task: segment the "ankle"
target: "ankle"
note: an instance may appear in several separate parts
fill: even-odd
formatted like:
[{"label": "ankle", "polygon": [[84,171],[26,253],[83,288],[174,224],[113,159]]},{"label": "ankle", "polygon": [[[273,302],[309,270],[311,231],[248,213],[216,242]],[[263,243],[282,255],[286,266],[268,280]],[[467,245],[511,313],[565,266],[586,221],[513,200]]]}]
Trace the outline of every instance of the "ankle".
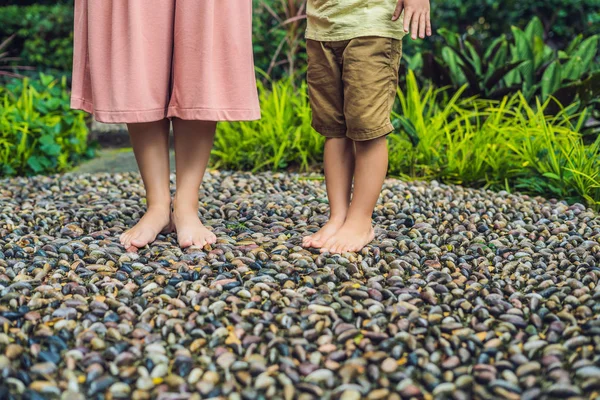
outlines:
[{"label": "ankle", "polygon": [[347,219],[346,217],[345,225],[352,227],[363,227],[368,226],[372,227],[372,218],[370,215],[366,216],[348,215]]},{"label": "ankle", "polygon": [[188,199],[175,196],[173,200],[173,208],[175,211],[187,213],[192,212],[197,213],[198,209],[198,202],[197,198],[193,199]]},{"label": "ankle", "polygon": [[156,203],[148,204],[147,209],[147,213],[166,214],[164,215],[170,216],[171,206],[170,202],[168,203],[163,203],[165,202],[157,204]]},{"label": "ankle", "polygon": [[346,213],[341,214],[339,213],[337,214],[331,214],[328,221],[331,223],[339,224],[343,224],[345,222],[346,218]]}]

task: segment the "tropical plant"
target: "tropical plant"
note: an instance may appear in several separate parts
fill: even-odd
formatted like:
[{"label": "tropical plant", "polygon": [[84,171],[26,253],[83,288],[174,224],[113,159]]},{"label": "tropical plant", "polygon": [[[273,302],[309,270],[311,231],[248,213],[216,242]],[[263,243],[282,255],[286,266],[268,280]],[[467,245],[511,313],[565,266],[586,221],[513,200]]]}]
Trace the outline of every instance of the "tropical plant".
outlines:
[{"label": "tropical plant", "polygon": [[572,201],[581,201],[600,210],[600,140],[588,146],[583,143],[581,132],[585,119],[585,114],[575,114],[573,105],[561,109],[554,115],[547,115],[546,110],[553,100],[531,106],[526,98],[520,93],[504,97],[499,101],[463,96],[465,86],[448,98],[448,89],[436,89],[431,86],[421,90],[413,72],[408,73],[406,91],[398,90],[399,110],[392,115],[397,132],[389,136],[390,154],[390,174],[407,179],[436,179],[444,182],[496,189],[516,188],[531,193],[558,197]]},{"label": "tropical plant", "polygon": [[87,139],[88,132],[84,113],[70,109],[66,78],[58,80],[48,75],[40,74],[39,79],[32,80],[28,78],[11,81],[5,88],[0,88],[0,173],[5,176],[20,175],[48,174],[67,171],[71,166],[92,155],[93,151],[88,148]]},{"label": "tropical plant", "polygon": [[14,34],[0,43],[0,78],[20,78],[23,76],[13,71],[19,70],[32,69],[32,67],[28,67],[19,65],[14,65],[14,62],[21,60],[17,57],[10,57],[7,48],[8,46],[14,38]]},{"label": "tropical plant", "polygon": [[294,79],[304,74],[306,66],[306,55],[302,50],[304,46],[304,36],[306,13],[306,0],[255,0],[255,52],[259,51],[259,58],[262,58],[260,54],[266,48],[270,49],[268,65],[258,65],[264,69],[270,78],[281,77],[285,75]]},{"label": "tropical plant", "polygon": [[217,168],[237,169],[254,171],[291,169],[307,171],[316,166],[322,161],[324,139],[311,128],[311,110],[308,100],[306,84],[302,82],[296,90],[292,81],[288,79],[273,83],[269,91],[264,84],[259,83],[259,87],[262,117],[260,121],[225,123],[219,124],[212,155],[213,166]]},{"label": "tropical plant", "polygon": [[52,70],[62,72],[70,71],[72,67],[73,43],[73,4],[64,4],[56,1],[54,5],[41,5],[19,6],[15,5],[0,7],[0,37],[7,37],[13,34],[15,35],[12,45],[16,50],[16,54],[25,64],[41,70]]},{"label": "tropical plant", "polygon": [[561,104],[577,103],[578,107],[572,109],[579,112],[587,108],[598,113],[600,92],[600,72],[594,62],[598,52],[599,35],[594,35],[585,39],[580,35],[574,38],[566,49],[558,51],[545,44],[543,39],[544,31],[541,21],[535,17],[527,26],[525,30],[513,27],[511,40],[502,35],[491,42],[489,46],[471,36],[462,36],[444,29],[439,30],[446,43],[438,56],[429,51],[410,60],[414,68],[421,68],[423,80],[430,80],[439,87],[450,85],[456,90],[466,84],[464,95],[495,99],[521,92],[532,105],[536,104],[535,99],[539,98],[543,102],[552,97],[558,101],[550,103],[545,109],[549,113],[558,113]]}]

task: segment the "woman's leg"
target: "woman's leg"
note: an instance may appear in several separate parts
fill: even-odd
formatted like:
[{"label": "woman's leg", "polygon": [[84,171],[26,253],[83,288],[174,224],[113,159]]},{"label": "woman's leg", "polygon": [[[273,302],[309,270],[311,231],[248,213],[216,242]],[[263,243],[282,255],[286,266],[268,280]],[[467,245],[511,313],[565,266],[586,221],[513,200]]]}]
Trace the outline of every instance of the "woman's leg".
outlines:
[{"label": "woman's leg", "polygon": [[168,143],[169,129],[169,120],[165,119],[157,122],[128,124],[128,128],[134,152],[146,191],[147,207],[147,212],[134,227],[122,234],[120,238],[121,244],[128,250],[133,247],[140,248],[152,242],[161,231],[170,228],[170,219],[171,201],[169,185],[169,176],[170,172]]},{"label": "woman's leg", "polygon": [[216,126],[216,122],[206,121],[193,121],[174,118],[173,123],[175,141],[176,173],[176,194],[174,200],[174,221],[180,246],[184,248],[194,245],[201,247],[216,242],[216,236],[201,223],[198,214],[199,191],[209,159],[213,143]]}]

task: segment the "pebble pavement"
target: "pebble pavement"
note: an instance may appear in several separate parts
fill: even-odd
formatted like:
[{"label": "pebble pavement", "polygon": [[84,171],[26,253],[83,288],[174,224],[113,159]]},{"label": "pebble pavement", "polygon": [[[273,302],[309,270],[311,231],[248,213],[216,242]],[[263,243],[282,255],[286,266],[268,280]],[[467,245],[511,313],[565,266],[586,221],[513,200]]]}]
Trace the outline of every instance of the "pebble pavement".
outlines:
[{"label": "pebble pavement", "polygon": [[220,239],[212,248],[180,250],[171,234],[133,255],[118,245],[118,235],[141,216],[143,189],[137,174],[103,174],[7,179],[0,181],[0,399],[301,399],[512,399],[595,398],[600,392],[600,216],[581,205],[438,184],[387,181],[375,214],[377,240],[358,254],[324,255],[299,247],[302,236],[326,222],[327,206],[323,182],[299,175],[210,172],[202,189],[201,214]]}]

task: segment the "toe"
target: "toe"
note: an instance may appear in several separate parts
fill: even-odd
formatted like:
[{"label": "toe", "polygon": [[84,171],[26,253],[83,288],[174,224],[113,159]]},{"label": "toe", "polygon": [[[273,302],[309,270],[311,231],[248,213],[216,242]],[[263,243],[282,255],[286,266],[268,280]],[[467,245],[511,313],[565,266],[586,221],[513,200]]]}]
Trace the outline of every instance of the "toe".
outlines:
[{"label": "toe", "polygon": [[199,239],[193,242],[194,247],[195,246],[200,247],[198,248],[203,248],[207,243],[208,242],[204,239]]},{"label": "toe", "polygon": [[312,236],[307,236],[302,239],[302,246],[305,247],[310,247]]},{"label": "toe", "polygon": [[327,251],[332,252],[332,246],[334,245],[334,241],[333,238],[325,242],[321,247],[321,252],[325,252]]},{"label": "toe", "polygon": [[120,243],[126,247],[125,245],[129,243],[130,239],[130,235],[129,231],[127,231],[120,235]]},{"label": "toe", "polygon": [[193,245],[193,241],[191,238],[187,237],[185,238],[181,238],[179,239],[179,243],[180,247],[185,248],[189,247]]},{"label": "toe", "polygon": [[145,241],[139,238],[135,238],[137,239],[132,239],[130,243],[131,246],[134,246],[138,248],[141,248],[147,245],[148,243]]},{"label": "toe", "polygon": [[339,246],[337,241],[333,241],[330,245],[327,245],[328,248],[331,253],[336,254],[338,253],[338,246]]}]

